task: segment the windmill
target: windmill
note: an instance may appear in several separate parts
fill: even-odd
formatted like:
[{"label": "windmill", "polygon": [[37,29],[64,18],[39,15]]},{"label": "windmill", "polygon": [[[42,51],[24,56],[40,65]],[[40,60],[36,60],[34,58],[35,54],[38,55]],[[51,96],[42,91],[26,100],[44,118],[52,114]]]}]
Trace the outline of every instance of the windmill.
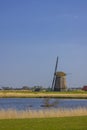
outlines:
[{"label": "windmill", "polygon": [[51,86],[52,91],[65,91],[66,89],[66,73],[65,73],[61,71],[57,71],[58,65],[58,56],[57,56],[55,68],[53,79],[52,84],[52,88]]},{"label": "windmill", "polygon": [[57,75],[55,75],[57,71],[58,61],[58,56],[57,56],[55,68],[53,79],[52,84],[51,90],[52,89],[53,91],[55,82],[56,76]]}]

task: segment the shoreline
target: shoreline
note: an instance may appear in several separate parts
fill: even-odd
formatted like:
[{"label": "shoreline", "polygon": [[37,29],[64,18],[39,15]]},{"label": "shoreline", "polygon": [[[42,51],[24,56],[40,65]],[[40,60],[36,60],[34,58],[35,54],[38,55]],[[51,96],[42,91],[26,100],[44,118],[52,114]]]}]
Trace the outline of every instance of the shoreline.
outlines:
[{"label": "shoreline", "polygon": [[40,93],[42,92],[35,93],[31,92],[31,93],[15,92],[0,92],[0,98],[63,98],[68,99],[66,98],[77,99],[87,99],[87,94],[85,93]]}]

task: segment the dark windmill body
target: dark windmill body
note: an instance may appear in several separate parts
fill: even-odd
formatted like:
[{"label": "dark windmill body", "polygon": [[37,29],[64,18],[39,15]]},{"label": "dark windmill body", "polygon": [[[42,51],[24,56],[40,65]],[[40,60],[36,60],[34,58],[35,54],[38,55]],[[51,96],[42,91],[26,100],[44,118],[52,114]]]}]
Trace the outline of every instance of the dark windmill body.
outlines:
[{"label": "dark windmill body", "polygon": [[52,85],[52,90],[55,91],[65,91],[66,89],[66,73],[65,73],[61,71],[57,71],[58,61],[58,57],[57,57],[55,69],[53,80]]}]

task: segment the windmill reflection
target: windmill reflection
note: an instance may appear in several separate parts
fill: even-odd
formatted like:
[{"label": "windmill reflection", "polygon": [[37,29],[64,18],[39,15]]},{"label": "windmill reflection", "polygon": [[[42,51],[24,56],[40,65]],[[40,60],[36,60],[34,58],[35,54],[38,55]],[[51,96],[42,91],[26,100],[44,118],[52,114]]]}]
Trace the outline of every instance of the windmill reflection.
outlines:
[{"label": "windmill reflection", "polygon": [[48,107],[46,108],[51,107],[56,107],[58,104],[58,100],[56,99],[52,101],[52,99],[50,98],[44,98],[43,101],[43,105],[42,103],[41,107]]}]

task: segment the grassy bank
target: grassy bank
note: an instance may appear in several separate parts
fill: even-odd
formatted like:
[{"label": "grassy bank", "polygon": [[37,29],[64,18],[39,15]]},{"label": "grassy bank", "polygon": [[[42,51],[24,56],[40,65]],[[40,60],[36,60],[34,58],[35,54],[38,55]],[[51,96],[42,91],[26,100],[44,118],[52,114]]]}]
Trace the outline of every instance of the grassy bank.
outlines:
[{"label": "grassy bank", "polygon": [[66,117],[81,116],[87,116],[87,108],[78,108],[68,109],[61,108],[57,109],[51,109],[37,110],[19,110],[21,111],[9,109],[7,110],[3,110],[5,109],[0,110],[0,119],[18,119],[33,118],[42,118],[57,117]]},{"label": "grassy bank", "polygon": [[16,97],[14,98],[19,97],[23,97],[27,98],[27,97],[31,98],[35,97],[33,98],[43,98],[47,97],[54,98],[83,98],[87,99],[87,92],[85,91],[78,91],[64,92],[31,92],[27,90],[28,91],[25,91],[21,90],[23,91],[19,90],[20,91],[16,90],[18,91],[14,90],[13,91],[7,90],[9,91],[3,90],[5,91],[0,91],[0,98],[7,97]]},{"label": "grassy bank", "polygon": [[9,120],[11,119],[7,120],[0,120],[0,130],[87,130],[87,116],[82,116],[84,117],[68,117],[52,118],[47,118],[31,119],[17,119]]}]

